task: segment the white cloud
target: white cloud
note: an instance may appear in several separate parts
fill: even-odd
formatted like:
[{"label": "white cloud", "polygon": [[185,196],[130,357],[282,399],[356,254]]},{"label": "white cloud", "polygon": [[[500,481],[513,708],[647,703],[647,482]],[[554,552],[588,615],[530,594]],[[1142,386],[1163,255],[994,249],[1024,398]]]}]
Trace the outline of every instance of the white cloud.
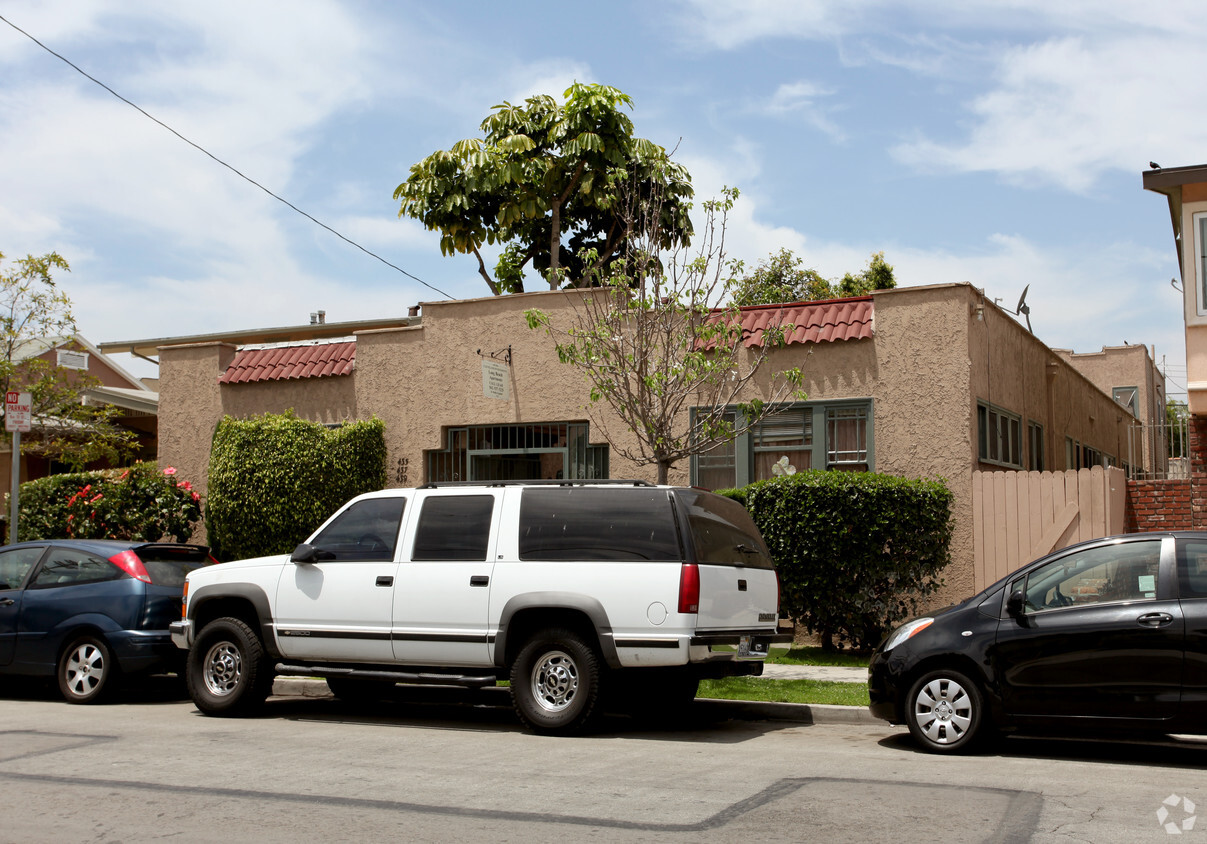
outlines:
[{"label": "white cloud", "polygon": [[1182,162],[1199,160],[1207,143],[1207,125],[1182,119],[1188,103],[1200,100],[1207,91],[1207,55],[1190,43],[1159,39],[1131,38],[1092,42],[1082,38],[1062,38],[1008,50],[999,59],[996,86],[979,96],[968,106],[974,122],[966,139],[944,143],[926,138],[898,145],[893,152],[901,161],[927,171],[987,171],[1001,173],[1012,179],[1035,179],[1080,192],[1089,191],[1104,171],[1118,169],[1135,172],[1146,167],[1150,159]]}]

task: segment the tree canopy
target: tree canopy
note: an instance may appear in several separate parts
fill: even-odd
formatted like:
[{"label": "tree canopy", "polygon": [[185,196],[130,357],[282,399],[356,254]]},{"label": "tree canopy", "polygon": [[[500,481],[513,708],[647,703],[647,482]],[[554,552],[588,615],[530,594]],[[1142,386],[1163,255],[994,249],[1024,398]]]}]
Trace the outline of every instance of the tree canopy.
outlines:
[{"label": "tree canopy", "polygon": [[82,372],[58,366],[29,353],[31,344],[50,339],[67,340],[76,330],[69,297],[58,286],[52,275],[57,270],[70,271],[67,261],[53,251],[43,256],[28,255],[7,268],[0,267],[0,392],[23,391],[31,393],[33,430],[23,438],[22,451],[57,460],[78,469],[96,460],[116,461],[133,449],[134,433],[111,423],[116,410],[109,406],[94,406],[81,402],[82,393],[100,384],[99,379]]},{"label": "tree canopy", "polygon": [[[630,194],[621,211],[648,235],[630,240],[621,256],[596,272],[595,289],[583,292],[568,325],[535,308],[526,312],[529,328],[544,330],[553,338],[560,361],[580,368],[589,386],[588,411],[595,429],[600,430],[616,452],[638,465],[656,465],[658,483],[666,483],[669,471],[679,459],[714,449],[738,436],[735,409],[743,426],[756,423],[787,397],[803,398],[801,370],[789,368],[764,378],[762,369],[771,350],[784,344],[787,325],[769,324],[756,345],[748,346],[736,306],[712,307],[717,302],[731,300],[738,264],[727,259],[724,245],[725,223],[738,191],[726,190],[722,199],[703,203],[707,223],[690,254],[683,248],[661,253],[656,225],[647,226],[641,217],[661,218],[656,196],[650,201]],[[757,374],[766,385],[760,398],[747,398]]]},{"label": "tree canopy", "polygon": [[896,284],[893,269],[885,260],[883,251],[872,254],[866,267],[858,273],[847,273],[839,280],[827,280],[814,269],[803,267],[804,260],[785,247],[759,263],[755,270],[741,279],[735,289],[734,304],[740,307],[746,306],[818,300],[865,295],[874,290],[895,288]]},{"label": "tree canopy", "polygon": [[[494,295],[523,291],[524,272],[528,267],[547,280],[551,289],[589,284],[595,273],[622,250],[625,243],[638,234],[617,205],[621,187],[650,199],[657,192],[660,219],[643,221],[647,236],[657,232],[658,246],[667,249],[685,245],[693,234],[689,213],[693,191],[687,170],[671,160],[665,148],[633,134],[633,124],[625,110],[633,105],[630,97],[610,86],[575,83],[563,93],[563,103],[548,95],[531,96],[519,105],[504,101],[479,125],[484,136],[459,141],[448,150],[436,151],[411,167],[409,176],[393,193],[401,204],[399,214],[419,220],[427,229],[441,232],[440,248],[444,255],[473,254],[480,273]],[[488,243],[503,246],[492,276],[487,268],[480,249]]]}]

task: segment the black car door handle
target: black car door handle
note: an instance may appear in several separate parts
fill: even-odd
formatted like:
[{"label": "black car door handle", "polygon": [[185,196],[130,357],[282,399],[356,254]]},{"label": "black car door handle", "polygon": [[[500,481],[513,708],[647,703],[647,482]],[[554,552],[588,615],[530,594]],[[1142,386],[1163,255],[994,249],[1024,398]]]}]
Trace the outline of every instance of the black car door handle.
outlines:
[{"label": "black car door handle", "polygon": [[477,587],[483,587],[489,585],[489,576],[471,576],[469,585]]},{"label": "black car door handle", "polygon": [[1161,612],[1151,613],[1140,616],[1137,620],[1140,625],[1154,628],[1166,626],[1172,623],[1173,619],[1170,614]]},{"label": "black car door handle", "polygon": [[393,576],[378,576],[376,579],[376,585],[383,587],[389,587],[393,585]]}]

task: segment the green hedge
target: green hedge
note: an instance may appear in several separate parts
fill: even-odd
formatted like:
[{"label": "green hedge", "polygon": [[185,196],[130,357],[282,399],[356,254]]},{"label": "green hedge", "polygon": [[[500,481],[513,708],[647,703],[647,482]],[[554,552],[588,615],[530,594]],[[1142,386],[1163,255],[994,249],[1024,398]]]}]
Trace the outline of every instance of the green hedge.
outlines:
[{"label": "green hedge", "polygon": [[333,429],[299,418],[291,412],[281,415],[267,414],[244,420],[224,417],[217,426],[211,450],[206,507],[206,525],[209,542],[217,559],[224,560],[255,557],[291,551],[341,505],[356,495],[387,486],[384,423],[377,419],[354,422]]},{"label": "green hedge", "polygon": [[122,469],[54,475],[21,484],[19,497],[18,532],[20,540],[59,538],[99,538],[156,541],[166,538],[187,542],[201,516],[199,499],[190,482],[179,477],[175,468],[169,466],[161,472],[153,461]]},{"label": "green hedge", "polygon": [[758,482],[742,489],[722,492],[747,506],[769,546],[781,577],[781,611],[820,636],[825,647],[841,641],[860,649],[872,649],[897,622],[917,613],[919,600],[932,594],[943,584],[939,574],[950,563],[952,493],[942,481],[909,479],[874,473],[808,471]]}]

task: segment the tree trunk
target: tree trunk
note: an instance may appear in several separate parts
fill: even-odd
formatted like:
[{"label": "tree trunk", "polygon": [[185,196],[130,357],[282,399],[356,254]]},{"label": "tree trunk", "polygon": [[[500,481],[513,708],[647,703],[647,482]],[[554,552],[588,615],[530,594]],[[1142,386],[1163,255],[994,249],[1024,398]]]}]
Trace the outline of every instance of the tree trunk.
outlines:
[{"label": "tree trunk", "polygon": [[656,481],[658,485],[666,485],[668,482],[669,469],[671,465],[670,462],[659,460],[657,464],[657,479]]},{"label": "tree trunk", "polygon": [[548,276],[548,281],[551,290],[557,290],[560,286],[559,270],[560,266],[560,218],[561,200],[556,200],[551,203],[551,227],[550,258]]}]

